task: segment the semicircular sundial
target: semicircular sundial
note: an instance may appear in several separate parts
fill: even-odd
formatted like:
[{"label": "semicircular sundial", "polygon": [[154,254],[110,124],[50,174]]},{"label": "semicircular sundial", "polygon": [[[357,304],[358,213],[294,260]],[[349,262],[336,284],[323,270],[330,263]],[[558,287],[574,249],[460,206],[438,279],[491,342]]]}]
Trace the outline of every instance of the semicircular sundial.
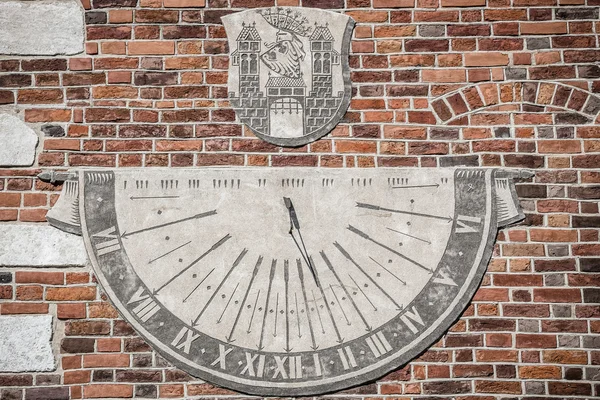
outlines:
[{"label": "semicircular sundial", "polygon": [[489,261],[498,227],[523,219],[509,172],[491,169],[422,170],[396,169],[344,169],[213,168],[190,170],[79,170],[65,184],[60,201],[47,216],[52,225],[74,232],[80,230],[99,282],[122,315],[160,353],[185,371],[211,382],[246,393],[279,396],[319,394],[349,387],[377,378],[411,360],[440,337],[462,313],[478,287]]}]

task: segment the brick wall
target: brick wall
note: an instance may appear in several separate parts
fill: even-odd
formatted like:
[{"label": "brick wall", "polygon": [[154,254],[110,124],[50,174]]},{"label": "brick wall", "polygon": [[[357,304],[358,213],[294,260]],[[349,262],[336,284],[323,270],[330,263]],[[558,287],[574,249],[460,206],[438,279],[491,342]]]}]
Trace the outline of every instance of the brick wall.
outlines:
[{"label": "brick wall", "polygon": [[[343,122],[329,136],[302,148],[282,149],[257,140],[237,122],[227,100],[227,42],[219,17],[247,6],[274,6],[273,0],[138,0],[83,0],[86,11],[87,54],[73,57],[35,58],[0,57],[0,109],[19,110],[25,121],[46,131],[34,168],[0,169],[0,220],[4,223],[44,222],[47,210],[56,200],[60,186],[35,179],[40,170],[82,166],[125,167],[184,167],[218,165],[354,167],[396,167],[498,166],[535,169],[536,177],[517,186],[527,220],[500,233],[494,255],[482,285],[468,309],[444,337],[421,357],[377,382],[338,394],[351,399],[410,398],[510,399],[529,396],[539,398],[590,398],[600,396],[600,260],[598,203],[600,199],[600,95],[599,0],[415,0],[304,0],[301,5],[336,9],[356,19],[350,59],[354,98]],[[33,374],[0,374],[0,399],[42,399],[142,397],[163,398],[239,396],[200,382],[174,368],[155,353],[120,319],[86,267],[49,270],[4,268],[0,270],[0,314],[51,314],[57,317],[54,338],[60,345],[57,372]],[[297,0],[280,0],[277,5],[298,5]]]}]

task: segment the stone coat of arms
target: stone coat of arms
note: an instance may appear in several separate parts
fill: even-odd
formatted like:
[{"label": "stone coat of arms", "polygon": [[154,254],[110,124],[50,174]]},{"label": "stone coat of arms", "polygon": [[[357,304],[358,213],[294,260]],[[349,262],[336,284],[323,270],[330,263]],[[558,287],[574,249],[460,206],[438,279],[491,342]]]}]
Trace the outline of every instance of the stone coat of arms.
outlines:
[{"label": "stone coat of arms", "polygon": [[249,127],[256,136],[268,142],[282,146],[300,146],[316,140],[330,132],[345,114],[351,98],[351,86],[349,74],[348,53],[354,22],[350,17],[338,13],[310,8],[275,7],[243,11],[222,18],[229,39],[230,55],[230,66],[228,83],[229,97],[240,121]]}]

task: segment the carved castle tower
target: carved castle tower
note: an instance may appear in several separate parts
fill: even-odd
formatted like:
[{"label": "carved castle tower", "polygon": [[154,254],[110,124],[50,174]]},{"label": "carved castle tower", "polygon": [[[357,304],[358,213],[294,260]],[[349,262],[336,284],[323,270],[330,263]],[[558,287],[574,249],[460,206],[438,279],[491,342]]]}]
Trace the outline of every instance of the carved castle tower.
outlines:
[{"label": "carved castle tower", "polygon": [[243,23],[243,28],[237,39],[237,49],[231,54],[233,66],[239,66],[239,98],[252,97],[260,95],[260,85],[259,78],[260,66],[259,57],[261,49],[261,39],[254,23],[247,25]]},{"label": "carved castle tower", "polygon": [[328,98],[332,96],[333,87],[332,74],[332,65],[337,65],[340,61],[340,55],[333,47],[334,38],[327,24],[324,26],[315,26],[314,31],[310,37],[312,58],[312,89],[311,96],[319,98]]}]

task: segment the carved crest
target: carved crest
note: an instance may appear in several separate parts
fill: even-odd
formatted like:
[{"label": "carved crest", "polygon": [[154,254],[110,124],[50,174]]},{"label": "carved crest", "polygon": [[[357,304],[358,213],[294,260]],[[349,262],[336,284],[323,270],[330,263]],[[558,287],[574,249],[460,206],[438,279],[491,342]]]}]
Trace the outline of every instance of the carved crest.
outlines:
[{"label": "carved crest", "polygon": [[249,10],[226,16],[222,18],[229,39],[230,61],[228,87],[230,100],[240,121],[250,128],[256,136],[271,143],[282,146],[300,146],[311,142],[325,135],[334,128],[346,112],[351,96],[348,59],[348,53],[354,22],[351,18],[338,13],[310,8],[284,7],[274,7]]}]

